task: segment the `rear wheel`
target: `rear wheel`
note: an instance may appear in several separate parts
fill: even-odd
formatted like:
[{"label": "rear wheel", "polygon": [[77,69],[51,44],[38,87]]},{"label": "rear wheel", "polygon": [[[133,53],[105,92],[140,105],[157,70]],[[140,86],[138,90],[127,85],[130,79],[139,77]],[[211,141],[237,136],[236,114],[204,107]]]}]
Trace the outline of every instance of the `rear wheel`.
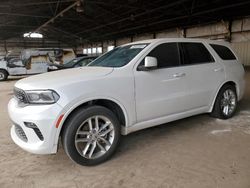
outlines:
[{"label": "rear wheel", "polygon": [[211,115],[214,117],[222,119],[226,119],[231,118],[234,114],[236,110],[237,104],[237,96],[235,87],[231,85],[226,85],[222,87],[217,96]]},{"label": "rear wheel", "polygon": [[81,165],[95,165],[105,161],[109,159],[115,151],[118,145],[120,137],[120,127],[119,122],[117,118],[113,113],[113,112],[106,108],[101,106],[90,106],[92,107],[85,108],[81,110],[76,112],[65,125],[66,126],[63,132],[62,138],[63,144],[65,151],[70,158],[75,162]]},{"label": "rear wheel", "polygon": [[0,81],[5,81],[8,77],[8,73],[4,70],[0,70]]}]

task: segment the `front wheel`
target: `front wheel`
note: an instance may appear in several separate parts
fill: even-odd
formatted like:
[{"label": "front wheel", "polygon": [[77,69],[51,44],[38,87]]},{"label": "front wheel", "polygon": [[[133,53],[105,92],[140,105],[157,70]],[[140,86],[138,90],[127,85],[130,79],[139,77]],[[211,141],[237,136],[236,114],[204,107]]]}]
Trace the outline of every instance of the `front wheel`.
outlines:
[{"label": "front wheel", "polygon": [[4,70],[0,70],[0,81],[4,81],[7,80],[8,76],[8,73]]},{"label": "front wheel", "polygon": [[104,107],[100,106],[90,106],[74,113],[67,122],[63,131],[62,138],[63,146],[66,153],[73,161],[81,165],[89,166],[90,165],[95,165],[103,162],[109,159],[114,153],[118,145],[120,138],[120,125],[118,120],[114,113],[108,109]]},{"label": "front wheel", "polygon": [[226,119],[231,118],[234,114],[236,110],[237,104],[237,95],[235,87],[231,85],[226,85],[222,87],[218,94],[214,105],[213,110],[211,114],[212,116],[221,119]]}]

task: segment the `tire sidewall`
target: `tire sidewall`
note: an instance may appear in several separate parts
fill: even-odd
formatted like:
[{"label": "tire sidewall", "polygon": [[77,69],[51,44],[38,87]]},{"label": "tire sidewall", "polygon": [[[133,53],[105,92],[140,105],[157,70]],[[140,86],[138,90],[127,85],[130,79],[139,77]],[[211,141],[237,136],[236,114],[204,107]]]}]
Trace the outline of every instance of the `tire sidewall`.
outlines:
[{"label": "tire sidewall", "polygon": [[[220,91],[218,95],[218,97],[216,103],[216,107],[219,112],[221,117],[223,118],[221,119],[226,119],[230,118],[235,114],[237,106],[238,101],[237,94],[235,87],[230,85],[225,85]],[[223,93],[227,90],[229,89],[232,90],[234,93],[236,98],[236,102],[234,110],[231,114],[227,115],[224,114],[222,109],[221,108],[221,101],[223,98]]]},{"label": "tire sidewall", "polygon": [[[68,156],[75,162],[81,165],[89,166],[92,165],[96,165],[105,161],[111,157],[115,151],[119,143],[120,137],[120,127],[119,122],[117,118],[114,114],[113,112],[106,108],[101,106],[90,106],[92,107],[85,108],[77,111],[69,120],[66,124],[65,126],[66,126],[62,136],[63,144],[64,149]],[[83,122],[90,117],[97,115],[102,115],[106,117],[111,121],[114,126],[114,130],[115,134],[113,143],[109,149],[105,154],[98,158],[94,159],[89,159],[85,158],[79,154],[75,146],[75,137],[77,130],[81,124]]]},{"label": "tire sidewall", "polygon": [[8,75],[8,73],[4,70],[0,70],[0,74],[1,72],[4,76],[4,78],[2,80],[0,77],[0,81],[5,81],[7,79]]}]

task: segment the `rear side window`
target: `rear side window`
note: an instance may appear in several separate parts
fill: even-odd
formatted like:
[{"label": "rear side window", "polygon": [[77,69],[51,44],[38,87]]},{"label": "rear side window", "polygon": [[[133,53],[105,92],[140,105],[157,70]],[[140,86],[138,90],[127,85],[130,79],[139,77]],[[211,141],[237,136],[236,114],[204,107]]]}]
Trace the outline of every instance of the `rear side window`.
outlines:
[{"label": "rear side window", "polygon": [[188,42],[186,43],[180,43],[182,51],[183,56],[182,60],[183,58],[182,64],[186,65],[195,64],[200,64],[205,63],[214,62],[214,60],[212,56],[205,46],[201,43],[194,43]]},{"label": "rear side window", "polygon": [[210,46],[214,49],[221,59],[226,60],[235,60],[236,58],[235,56],[229,48],[225,46],[214,44],[210,44]]},{"label": "rear side window", "polygon": [[153,49],[147,56],[149,56],[157,58],[158,64],[158,68],[162,68],[171,67],[179,66],[180,63],[179,58],[179,53],[177,43],[163,43],[165,44],[161,44]]}]

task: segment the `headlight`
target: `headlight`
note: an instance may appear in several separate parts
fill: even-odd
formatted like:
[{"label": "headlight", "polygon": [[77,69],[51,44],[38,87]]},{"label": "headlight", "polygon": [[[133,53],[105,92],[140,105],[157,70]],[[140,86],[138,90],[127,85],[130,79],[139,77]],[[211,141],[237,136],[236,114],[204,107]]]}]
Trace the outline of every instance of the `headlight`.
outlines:
[{"label": "headlight", "polygon": [[28,101],[28,103],[33,104],[52,104],[58,101],[60,97],[59,96],[55,91],[51,90],[35,90],[33,91],[25,91]]}]

